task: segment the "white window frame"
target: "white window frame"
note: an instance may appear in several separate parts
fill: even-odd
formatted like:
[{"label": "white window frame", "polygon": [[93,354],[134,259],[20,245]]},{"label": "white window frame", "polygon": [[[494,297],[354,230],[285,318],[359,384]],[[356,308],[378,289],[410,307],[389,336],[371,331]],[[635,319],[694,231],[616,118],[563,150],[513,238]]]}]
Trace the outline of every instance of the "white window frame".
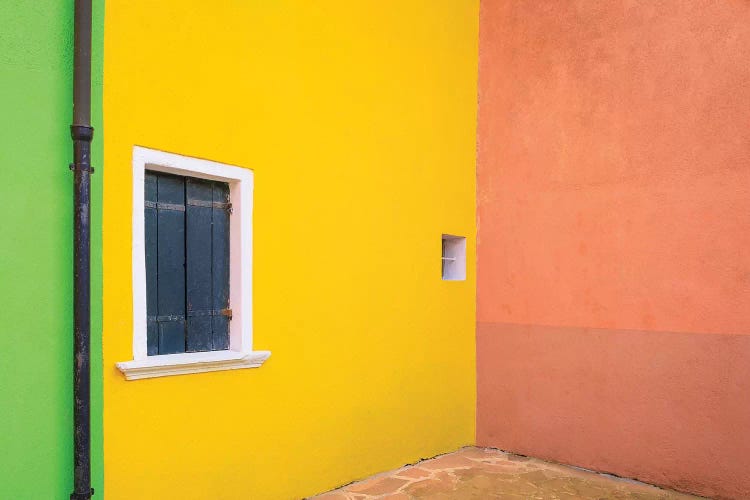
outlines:
[{"label": "white window frame", "polygon": [[[170,153],[134,145],[133,152],[132,272],[133,288],[133,360],[115,364],[128,380],[222,370],[259,367],[271,355],[270,351],[252,351],[252,262],[253,170],[207,160]],[[233,315],[230,325],[230,350],[147,356],[147,321],[144,199],[146,170],[200,178],[228,183],[233,212],[230,218],[230,305]]]}]

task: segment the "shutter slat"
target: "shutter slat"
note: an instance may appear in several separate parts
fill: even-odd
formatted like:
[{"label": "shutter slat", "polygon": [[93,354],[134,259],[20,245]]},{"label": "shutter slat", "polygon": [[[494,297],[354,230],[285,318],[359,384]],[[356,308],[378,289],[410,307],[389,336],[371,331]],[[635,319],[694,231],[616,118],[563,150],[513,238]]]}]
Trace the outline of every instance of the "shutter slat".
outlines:
[{"label": "shutter slat", "polygon": [[[229,205],[229,187],[227,183],[213,182],[213,200],[214,204],[212,210],[213,229],[212,248],[212,288],[213,310],[220,311],[229,308],[229,278],[229,209],[220,206],[222,204]],[[229,349],[229,317],[221,314],[216,314],[211,317],[212,323],[212,344],[213,350]]]},{"label": "shutter slat", "polygon": [[147,172],[145,176],[145,200],[146,204],[144,208],[145,218],[145,250],[146,272],[147,322],[147,355],[159,355],[159,326],[154,318],[158,314],[157,261],[158,250],[157,243],[157,212],[155,205],[157,198],[157,175]]},{"label": "shutter slat", "polygon": [[188,352],[205,351],[212,351],[212,324],[210,315],[191,315],[195,311],[212,310],[211,286],[212,282],[211,256],[212,244],[212,211],[210,203],[212,199],[212,182],[199,179],[186,178],[186,246],[187,250],[186,261],[186,273],[187,284],[186,297],[188,314],[186,343]]},{"label": "shutter slat", "polygon": [[[157,241],[158,247],[158,315],[163,316],[185,316],[185,212],[172,210],[161,210],[157,209],[158,231]],[[159,354],[169,354],[185,352],[185,319],[159,323]],[[163,174],[158,177],[158,202],[184,206],[185,202],[184,178]]]}]

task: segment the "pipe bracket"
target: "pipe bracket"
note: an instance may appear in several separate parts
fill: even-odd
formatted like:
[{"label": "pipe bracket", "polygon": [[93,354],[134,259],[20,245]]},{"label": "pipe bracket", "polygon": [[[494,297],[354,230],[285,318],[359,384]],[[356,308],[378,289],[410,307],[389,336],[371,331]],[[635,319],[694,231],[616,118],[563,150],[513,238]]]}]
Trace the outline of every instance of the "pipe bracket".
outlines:
[{"label": "pipe bracket", "polygon": [[95,172],[95,168],[89,165],[76,165],[75,163],[71,163],[68,168],[72,171],[86,171],[92,174]]},{"label": "pipe bracket", "polygon": [[80,170],[82,172],[88,172],[93,174],[94,173],[94,169],[95,168],[90,165],[78,165],[77,167],[75,163],[71,163],[69,166],[72,171]]},{"label": "pipe bracket", "polygon": [[90,126],[84,125],[74,125],[76,124],[70,126],[71,138],[76,141],[79,140],[88,142],[92,142],[94,132],[94,128]]},{"label": "pipe bracket", "polygon": [[85,171],[94,174],[94,168],[89,164],[90,154],[90,147],[93,137],[94,131],[93,127],[86,125],[74,125],[70,126],[71,137],[74,142],[74,152],[75,162],[70,165],[70,170],[75,171]]}]

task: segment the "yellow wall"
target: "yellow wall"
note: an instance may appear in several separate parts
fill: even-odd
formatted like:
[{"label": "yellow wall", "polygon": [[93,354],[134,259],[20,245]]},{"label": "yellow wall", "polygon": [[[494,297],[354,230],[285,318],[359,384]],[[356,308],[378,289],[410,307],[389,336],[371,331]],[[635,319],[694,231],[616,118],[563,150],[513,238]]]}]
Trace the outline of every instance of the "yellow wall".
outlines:
[{"label": "yellow wall", "polygon": [[[283,1],[279,0],[146,1],[107,0],[105,28],[104,359],[105,490],[109,499],[270,499],[299,498],[383,470],[474,442],[475,394],[475,281],[474,266],[475,204],[475,136],[478,0]],[[262,368],[125,382],[113,364],[132,358],[131,277],[131,146],[138,145],[252,168],[255,172],[254,346],[274,353]],[[439,275],[440,234],[465,234],[469,241],[468,279],[464,282],[442,282]]]}]

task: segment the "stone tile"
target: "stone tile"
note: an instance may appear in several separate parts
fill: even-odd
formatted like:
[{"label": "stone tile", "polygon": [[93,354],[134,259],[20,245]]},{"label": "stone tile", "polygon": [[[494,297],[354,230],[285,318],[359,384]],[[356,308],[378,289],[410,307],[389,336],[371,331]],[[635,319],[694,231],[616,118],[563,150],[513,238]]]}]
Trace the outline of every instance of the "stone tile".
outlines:
[{"label": "stone tile", "polygon": [[356,483],[345,488],[346,491],[356,493],[361,493],[369,495],[383,495],[391,493],[396,493],[398,489],[408,483],[408,480],[387,476],[367,481],[363,483]]},{"label": "stone tile", "polygon": [[535,470],[537,471],[523,472],[519,477],[524,480],[532,484],[539,485],[549,480],[552,477],[541,470]]},{"label": "stone tile", "polygon": [[470,447],[468,448],[463,448],[455,453],[459,456],[474,460],[487,461],[491,460],[495,460],[502,455],[504,457],[505,454],[496,450],[487,449],[481,448]]},{"label": "stone tile", "polygon": [[476,462],[457,454],[447,454],[434,459],[425,461],[420,463],[418,467],[431,470],[444,469],[450,469],[475,466]]},{"label": "stone tile", "polygon": [[342,489],[348,492],[358,492],[371,486],[375,484],[380,480],[382,476],[376,476],[344,486]]},{"label": "stone tile", "polygon": [[346,494],[338,492],[327,493],[314,497],[317,500],[349,500],[349,498]]},{"label": "stone tile", "polygon": [[438,479],[427,479],[411,484],[403,490],[404,492],[414,498],[433,498],[441,494],[451,492],[455,489],[452,483]]},{"label": "stone tile", "polygon": [[412,467],[397,471],[393,476],[414,479],[420,479],[428,477],[431,475],[431,472],[417,467]]},{"label": "stone tile", "polygon": [[520,473],[526,470],[518,467],[518,466],[508,462],[493,462],[483,461],[476,463],[475,467],[487,471],[487,472],[502,473],[506,472],[516,474]]}]

